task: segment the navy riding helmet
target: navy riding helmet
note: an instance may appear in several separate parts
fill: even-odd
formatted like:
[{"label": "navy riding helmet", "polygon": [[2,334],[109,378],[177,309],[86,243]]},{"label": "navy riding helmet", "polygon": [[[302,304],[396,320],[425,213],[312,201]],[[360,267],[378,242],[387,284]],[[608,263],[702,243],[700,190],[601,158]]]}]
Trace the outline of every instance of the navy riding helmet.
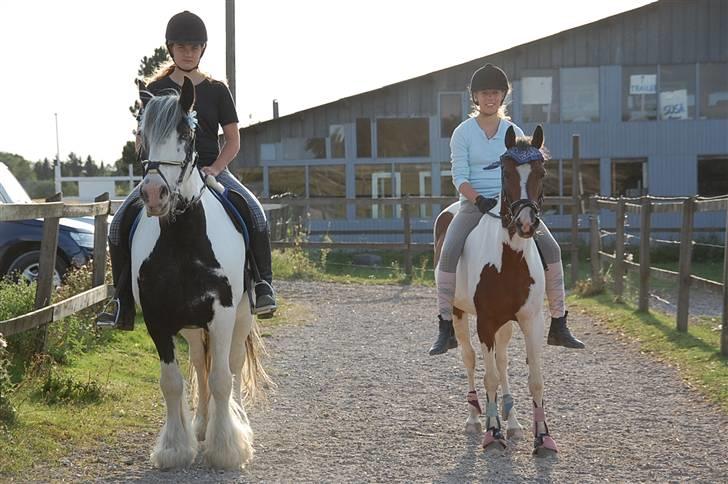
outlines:
[{"label": "navy riding helmet", "polygon": [[167,49],[170,56],[173,59],[171,44],[200,44],[203,46],[202,51],[203,56],[208,39],[205,25],[201,18],[195,14],[188,11],[183,11],[171,17],[167,25],[165,37]]},{"label": "navy riding helmet", "polygon": [[470,84],[470,92],[474,102],[476,105],[475,93],[484,90],[493,89],[508,92],[509,88],[509,81],[507,76],[501,68],[489,63],[478,69],[473,73]]}]

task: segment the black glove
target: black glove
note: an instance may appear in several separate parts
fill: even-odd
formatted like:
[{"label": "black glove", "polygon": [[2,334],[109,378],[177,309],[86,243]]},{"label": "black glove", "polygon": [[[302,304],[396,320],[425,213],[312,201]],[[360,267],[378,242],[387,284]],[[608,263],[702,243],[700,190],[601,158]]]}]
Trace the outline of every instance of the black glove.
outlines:
[{"label": "black glove", "polygon": [[475,204],[480,211],[484,214],[488,212],[492,209],[497,205],[497,198],[486,198],[479,194],[475,201]]}]

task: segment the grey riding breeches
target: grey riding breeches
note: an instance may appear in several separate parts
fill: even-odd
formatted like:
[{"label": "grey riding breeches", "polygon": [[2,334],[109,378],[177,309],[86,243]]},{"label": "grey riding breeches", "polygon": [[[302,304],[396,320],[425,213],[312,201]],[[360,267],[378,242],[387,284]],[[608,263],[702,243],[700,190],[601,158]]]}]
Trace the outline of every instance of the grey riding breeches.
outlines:
[{"label": "grey riding breeches", "polygon": [[[458,211],[451,222],[447,230],[439,261],[439,270],[452,273],[456,271],[458,261],[461,255],[468,235],[478,224],[483,215],[477,207],[467,200],[462,200]],[[561,261],[561,249],[547,227],[542,221],[534,237],[547,265]]]}]

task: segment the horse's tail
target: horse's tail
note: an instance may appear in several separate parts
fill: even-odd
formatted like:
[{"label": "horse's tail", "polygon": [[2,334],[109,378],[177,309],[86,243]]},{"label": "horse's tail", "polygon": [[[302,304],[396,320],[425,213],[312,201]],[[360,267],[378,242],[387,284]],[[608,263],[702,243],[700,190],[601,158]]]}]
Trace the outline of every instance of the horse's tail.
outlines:
[{"label": "horse's tail", "polygon": [[261,338],[257,321],[253,317],[253,324],[250,332],[245,342],[246,348],[245,358],[243,368],[243,382],[245,389],[245,401],[246,405],[265,400],[267,396],[267,390],[275,387],[275,384],[263,367],[262,363],[262,359],[268,355],[263,339]]}]

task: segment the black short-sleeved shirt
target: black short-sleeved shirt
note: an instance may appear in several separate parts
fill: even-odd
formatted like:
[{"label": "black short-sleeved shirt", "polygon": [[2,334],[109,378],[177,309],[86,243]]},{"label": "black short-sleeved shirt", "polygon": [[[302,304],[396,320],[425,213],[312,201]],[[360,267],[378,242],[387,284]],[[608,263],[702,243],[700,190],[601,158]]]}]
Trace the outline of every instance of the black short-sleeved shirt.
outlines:
[{"label": "black short-sleeved shirt", "polygon": [[[210,79],[206,79],[199,84],[195,86],[195,103],[193,107],[197,114],[198,125],[196,129],[196,148],[201,166],[209,166],[216,160],[220,150],[218,139],[218,127],[238,122],[235,105],[228,87],[220,81]],[[179,93],[182,87],[176,84],[169,76],[148,84],[147,90],[155,95],[169,94],[169,89],[173,89]]]}]

